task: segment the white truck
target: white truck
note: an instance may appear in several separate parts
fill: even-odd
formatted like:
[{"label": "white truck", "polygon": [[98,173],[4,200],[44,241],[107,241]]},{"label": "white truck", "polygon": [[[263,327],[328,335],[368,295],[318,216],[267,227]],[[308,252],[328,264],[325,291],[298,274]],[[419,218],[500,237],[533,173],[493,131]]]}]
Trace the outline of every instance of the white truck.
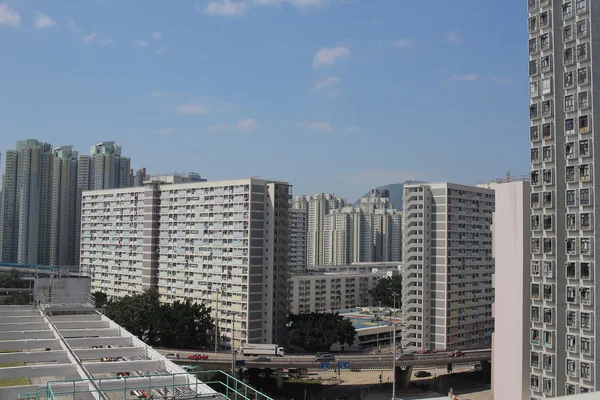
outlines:
[{"label": "white truck", "polygon": [[242,345],[242,354],[245,356],[275,356],[282,357],[285,355],[284,348],[279,346],[276,344],[251,344],[246,343]]}]

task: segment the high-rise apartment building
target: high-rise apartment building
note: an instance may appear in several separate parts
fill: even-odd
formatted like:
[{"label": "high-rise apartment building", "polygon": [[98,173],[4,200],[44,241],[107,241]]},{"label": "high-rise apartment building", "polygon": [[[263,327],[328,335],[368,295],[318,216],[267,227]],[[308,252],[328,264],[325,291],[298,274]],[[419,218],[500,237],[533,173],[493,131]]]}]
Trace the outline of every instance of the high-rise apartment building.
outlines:
[{"label": "high-rise apartment building", "polygon": [[532,281],[530,291],[530,398],[544,398],[597,390],[600,379],[598,344],[600,337],[595,319],[600,302],[594,273],[596,269],[594,247],[599,238],[594,221],[595,201],[595,177],[600,170],[594,160],[598,147],[594,139],[593,115],[600,113],[600,102],[594,102],[598,90],[591,84],[600,80],[600,70],[593,63],[594,55],[600,54],[600,42],[594,39],[600,26],[600,4],[595,0],[528,0],[530,100],[531,180],[531,271]]},{"label": "high-rise apartment building", "polygon": [[72,146],[61,146],[53,150],[52,164],[51,195],[50,253],[49,260],[50,265],[62,265],[71,266],[76,265],[75,248],[75,240],[79,237],[78,232],[79,228],[76,224],[77,190],[78,152],[73,150]]},{"label": "high-rise apartment building", "polygon": [[17,142],[17,150],[8,150],[6,154],[6,169],[3,177],[2,242],[0,260],[8,262],[48,264],[50,253],[51,196],[52,145],[31,139]]},{"label": "high-rise apartment building", "polygon": [[152,287],[158,287],[162,300],[167,302],[189,299],[212,307],[213,317],[218,318],[221,337],[230,338],[235,317],[235,338],[250,343],[276,343],[284,338],[288,309],[288,250],[290,185],[286,183],[253,179],[227,181],[168,184],[155,183],[141,187],[83,192],[81,267],[90,273],[94,290],[100,290],[112,297],[131,295]]},{"label": "high-rise apartment building", "polygon": [[132,186],[139,187],[143,186],[144,182],[144,181],[148,175],[147,174],[146,168],[144,167],[145,168],[140,168],[134,176],[133,182]]},{"label": "high-rise apartment building", "polygon": [[307,217],[308,213],[306,209],[289,208],[289,264],[291,272],[301,271],[305,269],[307,265],[306,261],[307,249],[306,241],[307,239]]},{"label": "high-rise apartment building", "polygon": [[493,328],[492,311],[493,294],[492,283],[494,264],[491,253],[492,247],[491,225],[494,208],[494,194],[492,190],[448,183],[405,185],[403,189],[403,302],[404,326],[402,334],[402,346],[409,351],[424,349],[459,349],[490,345]]}]

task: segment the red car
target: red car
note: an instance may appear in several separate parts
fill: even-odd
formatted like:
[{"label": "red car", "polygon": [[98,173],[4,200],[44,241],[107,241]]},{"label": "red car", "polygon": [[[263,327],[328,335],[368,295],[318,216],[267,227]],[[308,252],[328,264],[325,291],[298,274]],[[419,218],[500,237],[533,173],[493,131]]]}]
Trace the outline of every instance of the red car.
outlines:
[{"label": "red car", "polygon": [[200,354],[196,354],[188,356],[188,359],[191,360],[199,361],[200,360],[206,360],[208,359],[208,355],[202,353]]},{"label": "red car", "polygon": [[433,353],[433,351],[429,349],[423,349],[419,351],[419,354],[429,354]]},{"label": "red car", "polygon": [[450,357],[457,358],[466,356],[465,355],[465,353],[461,351],[457,350],[451,352],[447,355]]}]

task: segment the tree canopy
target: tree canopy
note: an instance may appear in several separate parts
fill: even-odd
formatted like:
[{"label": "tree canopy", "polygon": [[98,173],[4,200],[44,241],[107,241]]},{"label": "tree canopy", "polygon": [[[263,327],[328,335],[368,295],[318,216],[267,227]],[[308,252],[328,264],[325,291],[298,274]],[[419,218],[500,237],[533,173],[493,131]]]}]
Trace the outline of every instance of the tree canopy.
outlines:
[{"label": "tree canopy", "polygon": [[[141,294],[108,300],[105,305],[105,314],[123,327],[149,344],[155,346],[191,349],[199,349],[209,345],[214,329],[213,321],[210,315],[211,309],[202,304],[194,303],[188,300],[184,302],[177,301],[169,304],[161,304],[158,290],[153,288],[148,290]],[[102,303],[103,297],[95,293],[96,306]]]},{"label": "tree canopy", "polygon": [[22,278],[21,275],[17,269],[13,269],[7,274],[0,274],[0,288],[13,289],[24,289],[21,291],[12,293],[4,297],[0,300],[1,304],[8,305],[27,305],[32,303],[32,296],[28,288],[31,282]]},{"label": "tree canopy", "polygon": [[378,305],[381,301],[381,306],[388,307],[394,307],[394,298],[393,294],[397,293],[395,304],[396,308],[400,308],[402,303],[401,297],[402,285],[402,275],[394,275],[394,276],[382,278],[377,283],[369,292],[373,301],[373,305]]},{"label": "tree canopy", "polygon": [[290,345],[298,347],[310,352],[329,351],[333,344],[338,343],[352,345],[355,339],[356,331],[350,320],[344,318],[338,313],[314,313],[289,315],[290,329],[288,337]]}]

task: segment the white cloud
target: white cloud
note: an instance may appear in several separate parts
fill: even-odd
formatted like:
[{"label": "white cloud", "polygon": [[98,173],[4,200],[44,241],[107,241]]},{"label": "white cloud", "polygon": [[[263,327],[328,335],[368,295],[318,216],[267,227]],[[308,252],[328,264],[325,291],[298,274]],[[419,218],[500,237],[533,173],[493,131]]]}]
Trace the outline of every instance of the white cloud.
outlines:
[{"label": "white cloud", "polygon": [[317,121],[304,121],[299,124],[299,125],[307,128],[314,131],[319,131],[329,133],[334,133],[335,131],[334,130],[331,126],[329,122]]},{"label": "white cloud", "polygon": [[339,89],[337,89],[333,91],[328,94],[329,97],[331,98],[339,96],[341,94],[341,90]]},{"label": "white cloud", "polygon": [[451,79],[455,81],[474,81],[478,80],[478,75],[474,73],[468,73],[470,74],[459,75],[455,74],[451,76]]},{"label": "white cloud", "polygon": [[164,54],[167,50],[168,49],[166,45],[164,45],[160,47],[156,52],[156,53],[160,55]]},{"label": "white cloud", "polygon": [[56,22],[50,18],[47,14],[44,14],[39,12],[35,12],[34,15],[34,19],[33,24],[36,29],[44,29],[49,28],[56,25]]},{"label": "white cloud", "polygon": [[162,128],[164,129],[159,129],[157,132],[157,134],[166,136],[167,135],[171,135],[175,133],[177,131],[173,128]]},{"label": "white cloud", "polygon": [[250,6],[248,2],[244,1],[224,0],[213,0],[208,3],[204,10],[205,13],[211,16],[216,16],[231,17],[240,16],[246,13]]},{"label": "white cloud", "polygon": [[278,6],[281,4],[281,0],[252,0],[253,5],[260,6]]},{"label": "white cloud", "polygon": [[455,30],[450,32],[446,35],[446,39],[449,44],[453,45],[457,45],[459,44],[463,41],[463,37],[460,35],[459,31]]},{"label": "white cloud", "polygon": [[258,124],[256,120],[252,118],[248,118],[239,121],[235,124],[235,128],[238,130],[246,131],[250,131],[254,129],[258,126]]},{"label": "white cloud", "polygon": [[177,113],[183,115],[205,115],[215,113],[224,112],[232,110],[232,107],[227,103],[223,101],[219,101],[208,99],[203,99],[179,104],[176,108]]},{"label": "white cloud", "polygon": [[107,38],[102,38],[98,40],[98,42],[100,45],[107,46],[111,45],[115,42],[114,41],[113,37],[105,37]]},{"label": "white cloud", "polygon": [[20,15],[17,11],[12,9],[5,3],[0,3],[0,26],[19,27],[20,23]]},{"label": "white cloud", "polygon": [[82,43],[86,45],[87,45],[93,42],[96,38],[97,37],[97,33],[93,33],[85,35],[82,38]]},{"label": "white cloud", "polygon": [[351,132],[356,132],[360,131],[360,127],[356,125],[351,125],[346,128],[346,131]]},{"label": "white cloud", "polygon": [[325,66],[331,66],[335,64],[336,60],[340,59],[346,59],[350,58],[351,53],[349,48],[345,47],[336,47],[334,48],[323,48],[318,51],[317,52],[314,57],[313,64],[314,68]]},{"label": "white cloud", "polygon": [[399,39],[401,40],[396,40],[392,41],[392,45],[393,47],[402,48],[407,48],[412,47],[415,45],[415,41],[412,39]]},{"label": "white cloud", "polygon": [[131,43],[133,46],[140,47],[145,47],[148,45],[147,41],[139,39],[135,39],[137,40],[132,40]]},{"label": "white cloud", "polygon": [[74,18],[69,18],[67,28],[72,32],[77,33],[82,31],[83,30],[76,27],[76,23]]},{"label": "white cloud", "polygon": [[513,82],[513,77],[509,75],[507,76],[491,76],[490,78],[494,83],[501,84],[508,84]]},{"label": "white cloud", "polygon": [[160,39],[162,37],[162,33],[157,31],[152,34],[152,37],[155,39]]},{"label": "white cloud", "polygon": [[331,76],[317,82],[313,85],[314,90],[318,91],[320,90],[334,87],[340,84],[340,78],[336,76]]},{"label": "white cloud", "polygon": [[416,179],[420,179],[420,174],[406,171],[388,170],[380,168],[375,168],[362,171],[350,176],[343,177],[344,181],[350,184],[361,185],[367,185],[371,187],[376,187],[396,183],[404,182],[408,180]]}]

